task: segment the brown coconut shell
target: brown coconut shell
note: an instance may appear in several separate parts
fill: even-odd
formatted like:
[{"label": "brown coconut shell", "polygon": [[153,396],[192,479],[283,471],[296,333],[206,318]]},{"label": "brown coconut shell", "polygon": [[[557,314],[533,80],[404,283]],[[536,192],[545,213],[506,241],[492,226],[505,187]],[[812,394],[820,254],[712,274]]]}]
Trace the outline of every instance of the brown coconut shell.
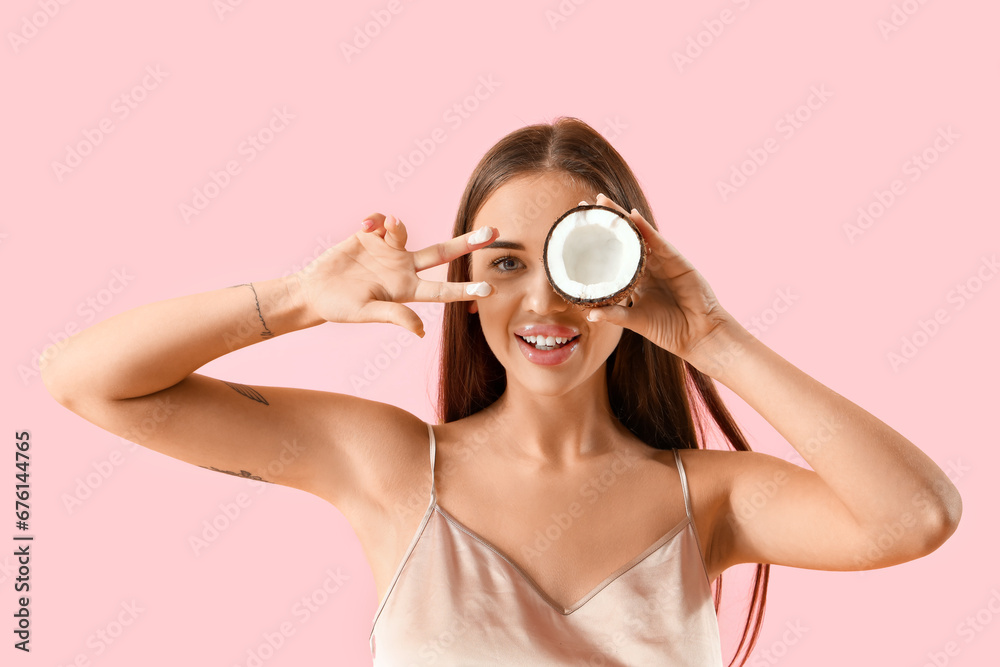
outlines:
[{"label": "brown coconut shell", "polygon": [[[601,307],[614,304],[631,295],[634,291],[645,270],[648,249],[640,231],[638,227],[628,216],[613,208],[594,204],[596,205],[581,205],[570,209],[563,213],[553,224],[548,231],[543,248],[542,258],[547,280],[557,294],[570,304],[586,307]],[[573,213],[590,209],[601,209],[609,211],[625,220],[636,235],[640,243],[640,257],[639,264],[631,280],[626,286],[614,293],[603,298],[583,299],[567,294],[557,286],[553,280],[548,264],[548,245],[553,233],[556,228],[565,218]]]}]

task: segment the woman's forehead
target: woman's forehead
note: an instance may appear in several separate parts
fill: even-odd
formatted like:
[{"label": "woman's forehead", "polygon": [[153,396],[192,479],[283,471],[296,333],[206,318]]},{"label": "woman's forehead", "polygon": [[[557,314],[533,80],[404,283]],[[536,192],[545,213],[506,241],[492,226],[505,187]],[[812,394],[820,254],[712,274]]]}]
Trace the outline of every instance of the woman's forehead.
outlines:
[{"label": "woman's forehead", "polygon": [[547,233],[549,227],[567,210],[576,206],[583,199],[592,199],[594,195],[589,192],[589,188],[582,188],[570,182],[565,176],[561,177],[553,174],[546,174],[541,176],[517,178],[504,184],[493,193],[480,209],[473,224],[473,229],[486,225],[497,227],[501,238],[507,235]]}]

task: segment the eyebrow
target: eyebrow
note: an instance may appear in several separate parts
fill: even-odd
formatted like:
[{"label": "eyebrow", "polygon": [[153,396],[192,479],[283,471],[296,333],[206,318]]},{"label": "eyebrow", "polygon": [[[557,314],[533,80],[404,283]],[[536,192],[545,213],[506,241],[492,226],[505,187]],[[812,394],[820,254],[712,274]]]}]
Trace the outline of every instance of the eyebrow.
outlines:
[{"label": "eyebrow", "polygon": [[521,243],[503,240],[498,239],[492,243],[482,248],[483,249],[488,249],[492,248],[501,249],[512,249],[525,251],[525,247]]}]

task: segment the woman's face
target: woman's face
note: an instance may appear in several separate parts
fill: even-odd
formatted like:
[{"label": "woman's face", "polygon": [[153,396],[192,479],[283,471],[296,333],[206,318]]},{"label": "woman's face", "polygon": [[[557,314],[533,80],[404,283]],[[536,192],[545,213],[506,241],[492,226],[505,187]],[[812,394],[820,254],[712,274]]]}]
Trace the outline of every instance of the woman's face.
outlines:
[{"label": "woman's face", "polygon": [[[547,395],[563,394],[583,383],[601,368],[620,340],[622,327],[605,322],[591,323],[585,318],[589,309],[568,304],[553,289],[547,280],[541,259],[545,238],[552,224],[566,211],[584,201],[593,203],[598,193],[572,184],[564,174],[523,175],[509,181],[492,194],[477,214],[470,232],[490,225],[498,230],[494,242],[472,253],[472,281],[489,281],[494,291],[485,298],[469,301],[467,307],[470,313],[479,313],[480,324],[489,347],[506,370],[508,384],[516,382],[536,393]],[[530,334],[530,327],[547,325],[565,328],[570,336],[578,336],[557,352],[545,354],[518,337],[518,333]]]}]

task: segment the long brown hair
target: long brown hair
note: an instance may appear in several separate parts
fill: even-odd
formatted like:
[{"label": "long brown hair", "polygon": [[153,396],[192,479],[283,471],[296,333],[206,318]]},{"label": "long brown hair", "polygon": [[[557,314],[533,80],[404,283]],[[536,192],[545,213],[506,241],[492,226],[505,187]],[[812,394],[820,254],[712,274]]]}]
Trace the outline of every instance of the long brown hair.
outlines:
[{"label": "long brown hair", "polygon": [[[626,328],[615,350],[607,357],[606,374],[609,400],[614,416],[642,441],[657,449],[685,448],[696,449],[705,441],[706,409],[734,451],[752,450],[717,392],[712,380],[682,359]],[[490,195],[512,178],[550,173],[565,176],[611,198],[628,211],[634,206],[653,227],[659,229],[636,177],[619,153],[590,125],[574,117],[559,117],[552,123],[529,125],[507,135],[487,151],[471,175],[460,201],[452,237],[470,232],[475,217]],[[477,314],[469,314],[465,300],[445,303],[437,417],[445,423],[465,418],[491,405],[506,389],[506,372],[487,344]],[[770,564],[758,564],[746,626],[730,667],[735,663],[753,627],[741,666],[745,664],[756,643],[763,618]],[[470,280],[471,253],[450,262],[447,281],[465,282]],[[718,615],[724,578],[720,573],[715,583],[714,606]],[[540,189],[530,206],[544,205],[547,194]]]}]

